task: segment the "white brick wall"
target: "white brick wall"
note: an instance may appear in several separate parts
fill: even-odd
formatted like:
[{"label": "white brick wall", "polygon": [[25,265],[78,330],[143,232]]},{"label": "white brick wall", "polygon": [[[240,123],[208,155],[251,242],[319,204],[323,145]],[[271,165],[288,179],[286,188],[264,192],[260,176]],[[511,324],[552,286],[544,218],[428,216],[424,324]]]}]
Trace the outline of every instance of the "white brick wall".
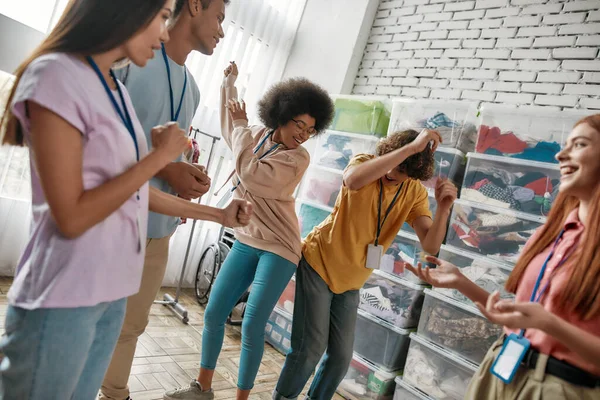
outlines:
[{"label": "white brick wall", "polygon": [[457,99],[531,107],[600,109],[600,0],[381,0],[353,92],[357,94],[372,94],[418,98]]}]

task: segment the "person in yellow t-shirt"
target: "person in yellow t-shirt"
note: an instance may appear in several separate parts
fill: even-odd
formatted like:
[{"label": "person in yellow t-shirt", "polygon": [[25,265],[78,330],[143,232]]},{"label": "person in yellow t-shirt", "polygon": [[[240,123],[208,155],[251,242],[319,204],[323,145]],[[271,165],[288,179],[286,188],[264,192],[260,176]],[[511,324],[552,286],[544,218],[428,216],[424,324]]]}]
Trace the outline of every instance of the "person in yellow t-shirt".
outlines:
[{"label": "person in yellow t-shirt", "polygon": [[434,166],[433,154],[442,138],[436,131],[425,130],[420,133],[410,130],[395,133],[381,140],[377,147],[377,155],[359,154],[351,160],[343,175],[343,184],[332,213],[305,238],[303,245],[303,255],[296,273],[296,291],[291,346],[273,396],[274,400],[297,399],[327,348],[326,354],[308,393],[309,399],[331,399],[345,375],[352,358],[355,326],[359,301],[359,291],[378,264],[381,256],[388,249],[404,222],[408,222],[414,229],[424,250],[431,254],[437,254],[444,238],[451,207],[457,196],[457,188],[446,179],[438,180],[435,190],[435,197],[438,204],[436,215],[433,219],[429,210],[427,189],[419,182],[432,178]]}]

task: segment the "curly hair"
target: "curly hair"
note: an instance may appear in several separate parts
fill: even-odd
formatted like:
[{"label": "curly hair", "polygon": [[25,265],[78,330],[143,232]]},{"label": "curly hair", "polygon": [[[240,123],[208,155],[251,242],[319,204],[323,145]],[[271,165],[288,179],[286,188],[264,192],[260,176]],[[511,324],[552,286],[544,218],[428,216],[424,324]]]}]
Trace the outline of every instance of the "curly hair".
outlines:
[{"label": "curly hair", "polygon": [[[434,169],[434,153],[428,145],[424,151],[420,152],[409,157],[398,166],[399,171],[407,174],[409,178],[416,179],[423,181],[427,181],[433,177]],[[380,140],[377,145],[376,152],[378,156],[386,154],[407,145],[415,140],[419,134],[416,130],[405,130],[396,132]]]},{"label": "curly hair", "polygon": [[267,128],[275,129],[286,124],[293,118],[299,115],[308,114],[315,119],[315,130],[319,133],[328,127],[333,119],[334,115],[334,105],[329,95],[324,89],[304,78],[291,78],[274,85],[267,91],[258,104],[258,115],[260,119]]}]

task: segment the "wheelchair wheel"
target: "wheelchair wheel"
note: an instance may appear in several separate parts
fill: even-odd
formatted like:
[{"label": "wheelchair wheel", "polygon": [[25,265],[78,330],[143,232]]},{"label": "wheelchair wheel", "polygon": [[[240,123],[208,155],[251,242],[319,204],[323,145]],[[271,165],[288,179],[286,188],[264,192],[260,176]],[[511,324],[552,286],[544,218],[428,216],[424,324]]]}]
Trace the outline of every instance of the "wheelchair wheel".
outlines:
[{"label": "wheelchair wheel", "polygon": [[200,305],[206,305],[212,285],[221,263],[221,246],[212,243],[203,253],[198,266],[195,282],[195,291],[197,300]]}]

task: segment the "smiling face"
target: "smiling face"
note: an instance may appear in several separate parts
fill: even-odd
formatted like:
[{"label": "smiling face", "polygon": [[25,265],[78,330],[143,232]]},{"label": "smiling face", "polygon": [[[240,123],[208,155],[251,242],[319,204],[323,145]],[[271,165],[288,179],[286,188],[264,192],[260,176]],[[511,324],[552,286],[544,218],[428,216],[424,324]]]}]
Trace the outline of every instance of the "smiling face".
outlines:
[{"label": "smiling face", "polygon": [[289,149],[296,149],[316,133],[314,127],[317,120],[308,114],[303,114],[295,117],[282,126],[277,129],[274,135],[274,140],[282,144]]},{"label": "smiling face", "polygon": [[593,193],[600,183],[600,133],[586,123],[581,123],[574,128],[569,136],[564,149],[559,152],[556,157],[560,164],[561,182],[559,189],[560,191],[578,198],[582,200],[589,200]]},{"label": "smiling face", "polygon": [[385,174],[382,179],[382,183],[387,186],[395,186],[400,184],[409,178],[406,172],[401,172],[400,168],[397,167]]},{"label": "smiling face", "polygon": [[161,42],[167,42],[169,38],[167,23],[173,12],[175,0],[167,0],[163,7],[151,22],[123,45],[123,49],[126,56],[136,65],[141,67],[145,66],[148,61],[154,57],[154,51],[161,48]]},{"label": "smiling face", "polygon": [[[226,3],[222,0],[212,0],[205,10],[200,6],[196,15],[193,16],[193,26],[192,24],[193,35],[196,42],[194,48],[203,54],[208,55],[212,55],[219,41],[225,36],[222,28],[222,24],[225,18]],[[201,5],[200,0],[196,4]]]}]

